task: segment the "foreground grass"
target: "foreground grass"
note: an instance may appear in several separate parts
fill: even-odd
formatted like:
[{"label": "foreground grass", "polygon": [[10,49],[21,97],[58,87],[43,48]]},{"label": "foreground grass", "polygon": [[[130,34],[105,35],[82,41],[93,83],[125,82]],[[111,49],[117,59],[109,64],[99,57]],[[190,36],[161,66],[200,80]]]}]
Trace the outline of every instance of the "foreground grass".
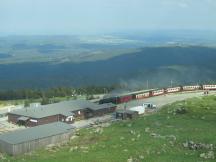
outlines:
[{"label": "foreground grass", "polygon": [[[40,150],[30,154],[13,157],[6,156],[5,162],[6,161],[49,162],[125,162],[129,159],[133,159],[133,161],[162,162],[188,162],[215,161],[215,159],[204,159],[200,158],[200,154],[209,151],[204,149],[195,150],[191,150],[182,146],[183,142],[190,140],[203,143],[216,145],[216,96],[208,96],[210,97],[199,98],[195,98],[165,106],[161,111],[154,115],[144,116],[132,121],[126,121],[115,123],[108,127],[104,128],[97,128],[83,129],[78,132],[79,136],[70,141],[69,143],[61,147],[56,147],[49,150]],[[175,114],[174,110],[179,107],[183,107],[188,111],[184,114]]]}]

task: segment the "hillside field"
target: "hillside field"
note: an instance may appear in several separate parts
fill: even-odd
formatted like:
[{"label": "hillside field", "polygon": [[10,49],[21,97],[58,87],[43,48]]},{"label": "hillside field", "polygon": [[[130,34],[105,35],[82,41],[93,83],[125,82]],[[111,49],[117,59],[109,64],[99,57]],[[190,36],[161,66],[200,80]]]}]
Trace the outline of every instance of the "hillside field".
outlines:
[{"label": "hillside field", "polygon": [[[24,155],[13,157],[2,155],[2,161],[21,162],[22,161],[33,162],[60,162],[58,161],[70,162],[130,162],[134,161],[139,162],[143,161],[152,162],[190,162],[215,161],[216,149],[216,125],[216,96],[206,96],[201,98],[194,98],[183,101],[176,102],[172,104],[164,106],[160,111],[154,114],[146,116],[142,116],[134,120],[122,121],[114,123],[111,125],[103,125],[99,127],[84,129],[77,131],[76,134],[71,141],[63,146],[56,146],[52,148],[48,148]],[[192,147],[197,144],[198,147]],[[188,142],[192,143],[191,146]]]}]

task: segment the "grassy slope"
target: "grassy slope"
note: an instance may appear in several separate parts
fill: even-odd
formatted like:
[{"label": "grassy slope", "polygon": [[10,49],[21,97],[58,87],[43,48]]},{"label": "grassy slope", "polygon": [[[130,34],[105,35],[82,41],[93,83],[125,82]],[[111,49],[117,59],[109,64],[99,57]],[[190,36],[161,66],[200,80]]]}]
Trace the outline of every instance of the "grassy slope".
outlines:
[{"label": "grassy slope", "polygon": [[[61,148],[57,147],[55,152],[50,152],[42,150],[36,152],[30,155],[20,156],[14,158],[6,157],[12,161],[23,161],[34,162],[38,161],[43,162],[57,162],[62,161],[67,162],[71,161],[78,162],[125,162],[129,158],[137,159],[137,161],[168,162],[173,162],[177,161],[182,162],[191,162],[204,161],[199,156],[200,153],[207,152],[207,150],[201,150],[193,151],[182,147],[182,143],[188,140],[193,140],[194,142],[211,143],[216,144],[216,125],[215,127],[216,119],[216,96],[208,96],[210,97],[196,98],[181,102],[177,102],[171,105],[167,105],[158,113],[153,115],[142,117],[132,121],[127,121],[116,123],[109,127],[103,129],[103,133],[95,133],[95,128],[81,130],[79,137],[73,140],[67,145]],[[167,113],[177,107],[185,107],[188,111],[188,113],[181,115],[174,115],[171,113]],[[150,136],[151,133],[159,134],[162,136],[175,135],[177,140],[176,141],[171,138],[157,138]],[[73,146],[78,146],[78,149],[73,151],[69,151]],[[150,128],[149,132],[144,129],[146,128]],[[205,160],[208,161],[215,161],[213,160]],[[144,158],[142,160],[141,154]],[[84,148],[88,146],[88,149]]]}]

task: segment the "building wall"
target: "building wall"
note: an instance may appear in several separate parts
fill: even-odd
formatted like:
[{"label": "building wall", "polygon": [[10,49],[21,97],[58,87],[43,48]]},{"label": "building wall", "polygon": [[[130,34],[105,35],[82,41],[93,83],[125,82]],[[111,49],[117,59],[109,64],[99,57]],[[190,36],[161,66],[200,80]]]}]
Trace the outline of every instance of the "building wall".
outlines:
[{"label": "building wall", "polygon": [[132,119],[136,118],[137,116],[138,118],[138,112],[136,112],[132,114],[127,114],[127,118]]},{"label": "building wall", "polygon": [[74,123],[74,116],[72,121],[66,121],[67,116],[62,115],[60,114],[58,119],[60,120],[58,121],[66,122],[64,123],[70,124]]},{"label": "building wall", "polygon": [[[62,115],[52,115],[54,116],[50,116],[38,119],[32,118],[30,118],[36,120],[39,122],[35,122],[27,121],[27,122],[25,126],[29,127],[33,127],[39,125],[46,124],[59,121],[65,122],[66,117]],[[13,123],[16,124],[17,124],[17,120],[20,116],[21,115],[9,114],[8,115],[8,121]],[[69,123],[74,123],[72,122],[66,122]]]},{"label": "building wall", "polygon": [[17,115],[8,113],[8,122],[13,122],[11,123],[16,124],[17,123],[17,119],[21,116]]},{"label": "building wall", "polygon": [[52,115],[54,116],[43,117],[45,118],[35,119],[39,121],[36,123],[28,121],[30,122],[27,122],[27,126],[29,127],[33,127],[34,126],[46,124],[59,121],[68,123],[69,124],[73,123],[73,121],[68,122],[64,121],[66,120],[66,117],[62,115]]},{"label": "building wall", "polygon": [[6,141],[1,141],[0,139],[0,152],[5,152],[11,155],[12,155],[12,146],[14,146],[10,144],[5,142]]},{"label": "building wall", "polygon": [[[76,121],[90,118],[96,116],[102,116],[102,115],[114,112],[116,109],[116,107],[112,107],[110,108],[106,108],[94,111],[93,111],[89,109],[85,109],[73,111],[75,120]],[[33,127],[39,125],[46,124],[59,121],[65,122],[71,124],[69,123],[73,123],[74,121],[66,122],[66,116],[60,115],[52,115],[54,116],[49,116],[42,118],[37,119],[33,118],[31,118],[29,119],[37,120],[37,122],[32,122],[29,120],[27,121],[25,126],[29,127]],[[16,124],[17,124],[17,119],[22,116],[18,115],[12,114],[8,114],[8,121],[13,123]]]},{"label": "building wall", "polygon": [[79,110],[73,111],[75,119],[75,120],[79,120],[86,119],[86,115],[87,109],[82,109],[84,110]]},{"label": "building wall", "polygon": [[14,145],[12,145],[12,147],[8,146],[6,147],[11,149],[5,150],[3,151],[6,152],[11,155],[15,155],[22,154],[28,152],[30,152],[37,149],[43,148],[48,145],[51,144],[65,143],[69,141],[72,134],[72,131],[68,132],[61,134],[40,139],[32,140],[34,141],[29,141]]},{"label": "building wall", "polygon": [[127,119],[127,114],[123,112],[116,112],[116,116],[115,114],[116,119],[123,119],[121,120]]},{"label": "building wall", "polygon": [[[31,127],[39,125],[46,124],[58,121],[61,121],[61,118],[59,118],[59,115],[53,115],[55,116],[50,116],[38,119],[34,119],[38,121],[37,123],[29,121],[28,120],[25,126]],[[8,114],[8,121],[13,123],[16,124],[17,124],[17,119],[22,116],[18,115],[12,114]]]},{"label": "building wall", "polygon": [[[35,122],[27,121],[26,125],[24,126],[31,127],[32,127],[40,125],[37,121],[37,123]],[[37,119],[36,119],[34,120],[39,120]]]},{"label": "building wall", "polygon": [[132,119],[137,117],[138,116],[138,112],[134,111],[134,113],[120,112],[116,112],[116,119],[122,119],[123,120],[128,119]]},{"label": "building wall", "polygon": [[[54,122],[61,121],[61,117],[60,119],[59,115],[52,115],[54,116],[49,116],[42,118],[38,119],[38,125],[46,124]],[[30,126],[29,124],[28,126]]]},{"label": "building wall", "polygon": [[98,110],[93,112],[93,115],[96,116],[102,116],[106,114],[113,113],[116,109],[116,107],[110,107],[112,108],[107,108]]}]

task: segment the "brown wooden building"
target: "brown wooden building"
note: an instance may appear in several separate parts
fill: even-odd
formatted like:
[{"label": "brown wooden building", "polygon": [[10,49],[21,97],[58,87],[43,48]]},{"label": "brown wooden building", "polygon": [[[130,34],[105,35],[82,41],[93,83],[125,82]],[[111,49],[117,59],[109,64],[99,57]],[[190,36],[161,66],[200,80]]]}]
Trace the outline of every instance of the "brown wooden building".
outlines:
[{"label": "brown wooden building", "polygon": [[119,110],[117,111],[116,112],[116,116],[115,114],[117,120],[118,119],[123,119],[121,120],[129,119],[133,119],[137,117],[138,117],[138,112],[137,111],[129,110]]},{"label": "brown wooden building", "polygon": [[76,120],[86,119],[89,118],[97,116],[102,116],[102,115],[114,112],[116,109],[116,105],[115,105],[111,103],[98,105],[89,101],[83,100],[73,100],[71,101],[65,101],[63,102],[35,107],[25,108],[13,111],[9,113],[8,114],[8,121],[17,124],[28,126],[30,127],[39,125],[46,124],[59,121],[68,123],[72,123]]}]

